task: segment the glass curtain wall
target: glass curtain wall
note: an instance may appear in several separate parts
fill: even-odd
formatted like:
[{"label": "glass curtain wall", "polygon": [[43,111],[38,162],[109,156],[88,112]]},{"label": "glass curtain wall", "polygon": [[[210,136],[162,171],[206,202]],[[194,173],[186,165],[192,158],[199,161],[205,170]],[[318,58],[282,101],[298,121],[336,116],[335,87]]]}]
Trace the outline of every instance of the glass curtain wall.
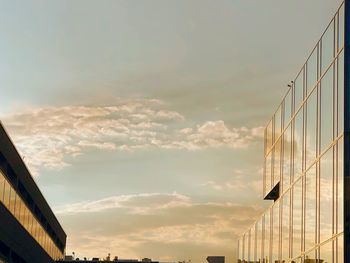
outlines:
[{"label": "glass curtain wall", "polygon": [[22,199],[16,192],[4,175],[0,169],[0,202],[4,205],[23,227],[40,245],[48,254],[52,259],[56,260],[63,259],[63,254],[55,244],[51,238]]},{"label": "glass curtain wall", "polygon": [[344,5],[342,4],[304,65],[293,82],[285,97],[265,129],[264,169],[263,188],[264,197],[271,191],[276,184],[280,183],[280,193],[279,197],[254,225],[248,230],[238,242],[238,262],[339,262],[343,262],[343,120],[344,110],[343,106],[344,96]]}]

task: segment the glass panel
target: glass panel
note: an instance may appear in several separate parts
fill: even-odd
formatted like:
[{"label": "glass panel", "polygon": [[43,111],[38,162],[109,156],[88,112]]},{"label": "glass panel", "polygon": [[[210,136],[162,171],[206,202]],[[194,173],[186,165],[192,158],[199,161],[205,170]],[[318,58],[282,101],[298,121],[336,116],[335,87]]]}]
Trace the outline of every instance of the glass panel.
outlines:
[{"label": "glass panel", "polygon": [[243,259],[243,252],[242,254],[243,250],[243,240],[241,237],[238,242],[238,259],[241,260]]},{"label": "glass panel", "polygon": [[256,254],[256,245],[255,241],[256,243],[255,236],[255,226],[253,226],[251,230],[250,237],[250,257],[249,257],[251,262],[255,262]]},{"label": "glass panel", "polygon": [[286,127],[290,121],[292,113],[292,89],[289,89],[289,90],[285,98],[284,103],[284,127]]},{"label": "glass panel", "polygon": [[256,249],[256,255],[257,262],[262,262],[261,250],[262,246],[262,218],[257,222],[256,227],[256,238],[257,242]]},{"label": "glass panel", "polygon": [[12,187],[10,190],[10,204],[9,209],[14,216],[15,213],[15,205],[16,197],[16,193],[13,189]]},{"label": "glass panel", "polygon": [[302,70],[296,79],[294,84],[295,96],[295,111],[297,111],[301,105],[303,101],[304,97],[303,82],[303,72]]},{"label": "glass panel", "polygon": [[9,209],[10,203],[10,189],[11,189],[9,184],[6,179],[4,182],[4,202],[5,206]]},{"label": "glass panel", "polygon": [[306,165],[307,169],[315,160],[316,156],[316,141],[317,135],[316,137],[317,129],[317,90],[314,90],[310,96],[307,101],[307,117],[306,138]]},{"label": "glass panel", "polygon": [[332,241],[322,245],[320,248],[320,262],[325,263],[332,263],[333,261],[333,243]]},{"label": "glass panel", "polygon": [[243,260],[248,261],[248,237],[245,233],[243,240],[244,244],[243,245]]},{"label": "glass panel", "polygon": [[28,230],[32,235],[33,229],[33,218],[29,210],[27,211],[29,211],[28,216]]},{"label": "glass panel", "polygon": [[301,240],[302,210],[302,181],[300,178],[295,184],[293,188],[293,238],[293,242],[292,247],[293,253],[292,257],[296,257],[300,255],[301,253]]},{"label": "glass panel", "polygon": [[333,209],[332,204],[333,196],[332,198],[333,193],[332,188],[333,190],[333,150],[332,148],[326,152],[321,158],[320,163],[320,243],[332,237],[332,213]]},{"label": "glass panel", "polygon": [[265,170],[265,194],[267,193],[272,189],[271,185],[272,177],[271,179],[272,168],[271,170],[272,162],[272,152],[270,152],[270,154],[266,157]]},{"label": "glass panel", "polygon": [[269,262],[270,256],[270,220],[270,209],[268,209],[268,210],[265,214],[264,222],[265,226],[264,233],[264,256],[265,262]]},{"label": "glass panel", "polygon": [[339,54],[338,61],[338,135],[342,133],[343,132],[344,114],[344,52],[342,52]]},{"label": "glass panel", "polygon": [[27,207],[25,206],[27,205],[23,205],[22,213],[24,214],[22,215],[23,221],[23,225],[28,232],[29,230],[29,225],[28,218],[29,212]]},{"label": "glass panel", "polygon": [[338,35],[339,33],[338,37],[339,41],[339,49],[341,49],[344,45],[344,3],[343,6],[340,8],[339,13],[339,30]]},{"label": "glass panel", "polygon": [[273,143],[272,126],[272,119],[267,126],[266,131],[266,153],[270,150]]},{"label": "glass panel", "polygon": [[283,196],[282,211],[282,227],[281,225],[282,233],[282,251],[281,253],[282,257],[282,261],[287,261],[289,257],[289,228],[290,208],[290,193],[289,191]]},{"label": "glass panel", "polygon": [[274,141],[276,141],[279,137],[281,133],[281,105],[276,112],[275,115],[274,122],[275,120],[274,131],[275,129],[274,136]]},{"label": "glass panel", "polygon": [[326,74],[323,78],[321,82],[321,138],[321,153],[329,146],[332,141],[333,136],[332,131],[333,133],[333,69],[331,68]]},{"label": "glass panel", "polygon": [[306,181],[305,198],[305,251],[307,251],[313,247],[315,244],[316,232],[316,167],[314,164],[314,166],[310,168],[306,174],[305,181]]},{"label": "glass panel", "polygon": [[342,235],[337,238],[337,261],[335,262],[339,263],[343,263],[344,261],[344,257],[343,242],[344,242],[343,239],[343,235]]},{"label": "glass panel", "polygon": [[280,155],[281,157],[281,139],[277,141],[274,148],[274,167],[273,174],[274,176],[273,181],[273,186],[275,186],[280,180],[280,174],[281,160]]},{"label": "glass panel", "polygon": [[318,66],[317,59],[317,55],[318,51],[317,46],[312,53],[308,61],[307,62],[307,96],[312,91],[316,84],[318,79],[318,75],[317,64]]},{"label": "glass panel", "polygon": [[3,202],[4,194],[4,183],[5,179],[1,172],[0,173],[0,201]]},{"label": "glass panel", "polygon": [[277,201],[274,205],[272,211],[273,219],[272,224],[273,222],[272,232],[273,230],[272,239],[272,262],[277,262],[279,259],[279,246],[280,242],[279,237],[279,202]]},{"label": "glass panel", "polygon": [[300,175],[302,171],[302,162],[303,142],[303,113],[302,108],[298,113],[295,120],[294,139],[294,180],[296,180]]},{"label": "glass panel", "polygon": [[322,38],[322,43],[321,62],[321,71],[323,74],[332,61],[334,54],[334,23],[332,22],[329,26]]},{"label": "glass panel", "polygon": [[291,152],[291,144],[292,146],[291,139],[291,126],[288,126],[288,127],[284,133],[283,140],[284,138],[283,149],[283,186],[282,188],[284,192],[289,186],[290,182],[290,174],[291,166],[290,168]]},{"label": "glass panel", "polygon": [[344,204],[343,202],[344,198],[343,194],[344,186],[343,181],[344,177],[343,170],[343,138],[338,141],[338,155],[337,157],[338,161],[338,165],[337,186],[337,214],[336,212],[337,218],[337,233],[340,233],[344,231],[344,223],[343,225],[344,217],[343,208]]},{"label": "glass panel", "polygon": [[[20,216],[22,203],[18,195],[16,193],[15,195],[15,201],[16,199],[15,206],[15,212],[14,214],[17,220],[21,222],[20,220]],[[15,192],[12,188],[11,192],[14,192],[15,194]]]}]

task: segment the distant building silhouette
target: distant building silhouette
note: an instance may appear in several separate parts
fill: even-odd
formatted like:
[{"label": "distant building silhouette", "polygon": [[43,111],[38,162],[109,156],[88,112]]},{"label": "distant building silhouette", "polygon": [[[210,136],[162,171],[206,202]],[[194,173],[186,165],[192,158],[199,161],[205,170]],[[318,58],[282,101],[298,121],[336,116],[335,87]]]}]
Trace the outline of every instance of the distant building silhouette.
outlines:
[{"label": "distant building silhouette", "polygon": [[225,256],[208,256],[207,259],[208,263],[225,263]]},{"label": "distant building silhouette", "polygon": [[78,258],[74,258],[73,256],[65,256],[65,258],[66,259],[57,261],[57,262],[64,263],[72,263],[76,262],[85,263],[99,262],[106,263],[110,262],[129,263],[140,263],[144,262],[151,263],[164,263],[166,262],[153,261],[152,259],[148,258],[144,258],[140,261],[137,259],[119,259],[116,255],[113,260],[110,259],[110,255],[106,258],[108,259],[101,259],[97,257],[93,257],[92,259],[85,259],[87,258],[82,259]]}]

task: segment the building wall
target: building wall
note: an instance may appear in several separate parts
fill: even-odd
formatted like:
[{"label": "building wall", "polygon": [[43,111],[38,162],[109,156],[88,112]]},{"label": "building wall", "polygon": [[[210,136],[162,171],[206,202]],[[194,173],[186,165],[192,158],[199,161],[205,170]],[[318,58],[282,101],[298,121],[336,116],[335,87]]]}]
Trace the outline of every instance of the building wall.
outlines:
[{"label": "building wall", "polygon": [[343,200],[343,171],[344,75],[344,6],[342,5],[336,14],[295,79],[279,107],[267,125],[265,132],[265,144],[264,155],[265,159],[263,192],[264,198],[279,183],[280,190],[279,197],[254,225],[241,237],[238,243],[238,262],[275,262],[279,260],[299,262],[303,260],[319,259],[325,262],[343,262],[343,235],[344,231]]},{"label": "building wall", "polygon": [[5,259],[6,262],[54,262],[58,259],[62,259],[66,242],[66,235],[64,231],[34,181],[31,175],[17,151],[10,138],[0,122],[0,259]]},{"label": "building wall", "polygon": [[63,254],[31,211],[22,199],[17,193],[5,176],[3,172],[0,169],[0,203],[10,212],[13,217],[13,220],[17,220],[21,225],[24,228],[19,231],[27,231],[37,243],[41,246],[50,257],[55,260],[61,259],[63,258]]}]

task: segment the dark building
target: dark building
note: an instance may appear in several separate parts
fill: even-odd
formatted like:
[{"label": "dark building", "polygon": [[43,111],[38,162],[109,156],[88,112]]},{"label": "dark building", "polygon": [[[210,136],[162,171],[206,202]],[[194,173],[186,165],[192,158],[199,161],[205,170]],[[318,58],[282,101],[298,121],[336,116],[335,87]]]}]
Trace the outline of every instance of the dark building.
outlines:
[{"label": "dark building", "polygon": [[[272,200],[272,204],[264,213],[238,241],[238,262],[306,262],[320,262],[335,263],[350,262],[350,0],[345,0],[340,7],[294,80],[290,83],[288,91],[267,125],[265,131],[263,194],[264,199]],[[297,36],[293,36],[293,41],[297,41]]]},{"label": "dark building", "polygon": [[4,128],[0,122],[0,262],[19,263],[25,262],[32,263],[49,263],[63,258],[66,241],[66,235],[35,182]]},{"label": "dark building", "polygon": [[161,263],[158,261],[152,261],[151,259],[147,258],[145,258],[140,261],[136,259],[120,259],[117,257],[116,256],[113,260],[109,259],[91,258],[93,259],[81,259],[77,258],[75,259],[71,256],[66,256],[64,260],[61,260],[57,262],[60,263],[77,263],[75,262],[84,263],[91,263],[95,262],[106,263],[120,262],[118,263],[140,263],[144,262],[153,263]]},{"label": "dark building", "polygon": [[225,263],[225,256],[208,256],[207,259],[208,263]]}]

